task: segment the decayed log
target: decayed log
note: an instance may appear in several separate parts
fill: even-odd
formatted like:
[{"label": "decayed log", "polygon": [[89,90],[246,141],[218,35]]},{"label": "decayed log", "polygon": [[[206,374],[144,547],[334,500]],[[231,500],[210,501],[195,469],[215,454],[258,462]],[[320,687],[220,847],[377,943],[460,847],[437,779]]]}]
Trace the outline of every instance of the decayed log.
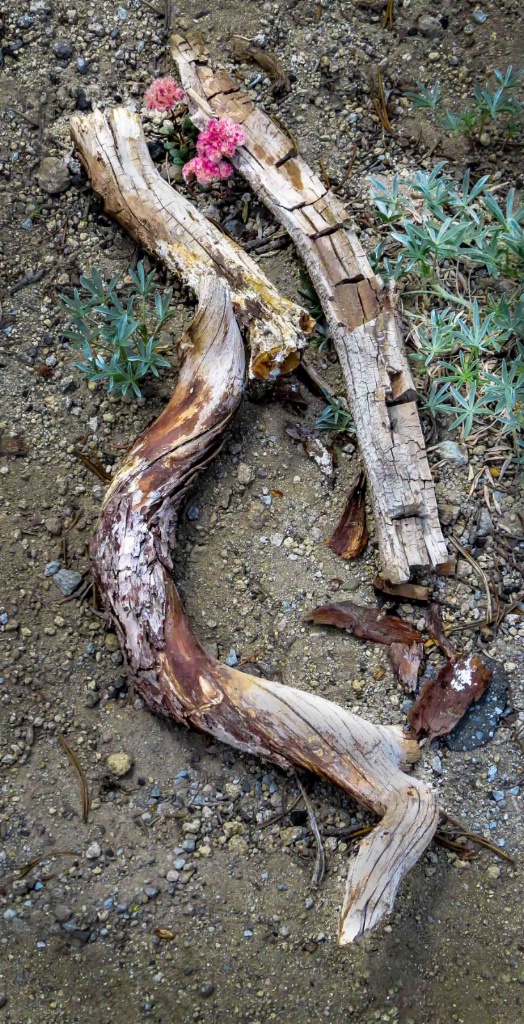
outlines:
[{"label": "decayed log", "polygon": [[300,349],[304,347],[312,322],[306,311],[281,296],[256,263],[247,254],[200,213],[196,207],[164,181],[152,162],[138,115],[122,106],[105,113],[98,109],[88,116],[76,116],[71,119],[71,134],[94,188],[103,198],[105,211],[120,223],[144,248],[162,261],[198,294],[200,278],[210,271],[225,280],[231,289],[235,316],[248,335],[250,346],[250,375],[265,379],[275,373],[286,372],[298,365]]},{"label": "decayed log", "polygon": [[411,568],[445,562],[448,555],[439,523],[435,493],[416,404],[416,395],[396,316],[392,293],[383,288],[381,280],[374,274],[356,235],[351,231],[348,213],[334,194],[321,181],[298,154],[293,143],[248,96],[227,72],[211,70],[205,48],[197,37],[171,37],[171,53],[178,66],[194,123],[201,129],[210,117],[230,117],[243,126],[246,139],[231,161],[290,234],[306,266],[321,301],[343,371],[350,404],[368,478],[384,575],[394,583],[409,579]]},{"label": "decayed log", "polygon": [[[437,826],[439,812],[434,792],[402,771],[419,758],[419,747],[396,727],[376,726],[315,695],[245,674],[211,659],[194,636],[172,579],[171,553],[179,508],[199,471],[220,448],[225,430],[239,404],[243,388],[245,361],[242,341],[235,317],[239,305],[240,283],[235,279],[236,295],[231,293],[223,267],[200,270],[189,264],[199,310],[179,346],[183,361],[174,395],[159,419],[134,443],[108,490],[90,549],[94,578],[120,639],[133,684],[151,709],[184,725],[194,727],[251,754],[257,754],[285,768],[295,764],[334,782],[382,819],[351,861],[339,930],[339,943],[347,944],[371,928],[391,909],[399,883],[428,845]],[[136,157],[137,132],[130,150],[126,149],[134,119],[118,112],[109,118],[98,113],[74,122],[75,138],[86,166],[107,207],[134,235],[167,260],[179,261],[184,274],[189,263],[177,215],[172,223],[172,203],[166,194],[163,212],[159,209],[156,177],[147,188],[136,167],[147,164],[146,156]],[[272,365],[278,369],[289,356],[289,332],[273,342]],[[162,244],[153,245],[152,230],[158,231]]]}]

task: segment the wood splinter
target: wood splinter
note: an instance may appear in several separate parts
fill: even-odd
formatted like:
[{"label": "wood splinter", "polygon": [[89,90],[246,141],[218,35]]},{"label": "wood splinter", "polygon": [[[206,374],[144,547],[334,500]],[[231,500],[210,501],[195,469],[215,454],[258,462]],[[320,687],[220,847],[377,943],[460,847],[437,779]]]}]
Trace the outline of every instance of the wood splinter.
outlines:
[{"label": "wood splinter", "polygon": [[[251,276],[237,264],[233,274],[228,255],[238,249],[219,237],[228,261],[218,261],[215,237],[209,225],[206,245],[187,246],[187,224],[200,231],[200,214],[163,182],[151,163],[135,115],[117,110],[107,117],[98,111],[73,122],[73,136],[94,186],[104,197],[106,209],[139,241],[189,280],[197,295],[198,312],[179,344],[182,362],[175,393],[157,421],[134,443],[109,487],[90,549],[94,579],[118,634],[135,687],[151,709],[188,727],[192,726],[243,751],[264,757],[283,768],[296,765],[330,780],[382,819],[351,860],[339,928],[339,944],[348,944],[373,927],[392,907],[399,884],[430,842],[440,817],[435,794],[423,783],[403,773],[419,756],[419,746],[397,727],[375,725],[314,694],[243,673],[210,657],[196,639],[173,582],[171,553],[179,510],[198,472],[220,448],[227,427],[239,405],[244,385],[245,355],[236,315],[246,324],[256,356],[263,348],[262,373],[279,371],[302,343],[302,312],[273,292],[264,292],[261,271],[255,282],[267,307],[246,302],[246,291],[253,287]],[[267,317],[268,310],[275,320],[281,316],[285,331],[272,333],[266,348],[257,316]]]}]

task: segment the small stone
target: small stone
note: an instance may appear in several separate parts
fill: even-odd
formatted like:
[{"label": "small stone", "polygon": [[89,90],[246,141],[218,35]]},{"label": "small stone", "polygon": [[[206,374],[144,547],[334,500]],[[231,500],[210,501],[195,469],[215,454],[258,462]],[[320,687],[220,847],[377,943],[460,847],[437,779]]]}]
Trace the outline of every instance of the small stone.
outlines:
[{"label": "small stone", "polygon": [[237,478],[239,483],[243,485],[247,485],[251,483],[255,476],[255,472],[251,467],[244,463],[240,462],[238,467],[237,474]]},{"label": "small stone", "polygon": [[199,519],[200,515],[200,509],[196,506],[193,505],[188,508],[186,513],[187,517],[190,521],[195,521]]},{"label": "small stone", "polygon": [[178,882],[180,875],[179,871],[175,870],[169,870],[166,875],[167,882],[174,883]]},{"label": "small stone", "polygon": [[122,777],[129,773],[133,765],[133,761],[127,753],[123,752],[118,752],[108,756],[107,761],[107,765],[110,772],[117,777]]},{"label": "small stone", "polygon": [[491,865],[487,868],[486,873],[487,877],[492,880],[496,880],[500,877],[501,873],[500,867],[496,865]]},{"label": "small stone", "polygon": [[56,921],[63,924],[71,919],[73,913],[71,909],[67,905],[63,904],[57,904],[54,909],[53,913]]},{"label": "small stone", "polygon": [[48,532],[52,536],[60,536],[63,526],[62,520],[57,517],[52,517],[46,520],[45,525]]},{"label": "small stone", "polygon": [[284,535],[281,533],[273,533],[270,537],[270,541],[272,545],[276,547],[280,547],[284,540]]},{"label": "small stone", "polygon": [[94,841],[88,846],[85,854],[86,858],[91,860],[98,859],[101,855],[101,848],[98,842]]},{"label": "small stone", "polygon": [[58,561],[52,561],[47,563],[44,570],[44,577],[50,577],[54,575],[59,571],[61,567],[61,563]]},{"label": "small stone", "polygon": [[230,839],[228,845],[229,850],[234,853],[243,855],[248,852],[248,844],[246,840],[242,836],[238,835],[233,835]]},{"label": "small stone", "polygon": [[5,992],[0,992],[0,1008],[2,1008],[7,1004],[8,998]]},{"label": "small stone", "polygon": [[491,145],[492,139],[491,137],[488,133],[484,132],[480,135],[479,140],[481,145],[485,147],[489,147]]},{"label": "small stone", "polygon": [[482,24],[486,22],[487,16],[485,12],[479,9],[473,13],[473,20],[479,24]]},{"label": "small stone", "polygon": [[215,990],[215,986],[210,982],[208,982],[203,984],[200,988],[200,994],[202,998],[209,998],[213,994]]},{"label": "small stone", "polygon": [[17,917],[17,911],[13,908],[7,908],[3,913],[3,918],[8,921],[13,919]]},{"label": "small stone", "polygon": [[225,660],[226,664],[230,667],[235,667],[238,663],[238,657],[237,653],[235,649],[231,648],[228,655]]},{"label": "small stone", "polygon": [[468,454],[467,449],[464,445],[460,445],[455,442],[450,440],[445,440],[435,447],[440,457],[446,461],[451,462],[459,466],[464,466],[468,464]]},{"label": "small stone", "polygon": [[120,649],[120,646],[118,638],[115,633],[108,633],[105,637],[104,643],[106,650],[111,651],[115,651]]},{"label": "small stone", "polygon": [[58,40],[55,44],[53,50],[56,57],[60,59],[68,59],[72,54],[72,46],[70,42],[66,40]]},{"label": "small stone", "polygon": [[75,592],[80,585],[83,578],[81,574],[73,570],[62,568],[53,575],[53,580],[64,596],[69,596]]},{"label": "small stone", "polygon": [[487,508],[482,508],[480,513],[479,520],[476,532],[476,539],[486,539],[493,531],[493,522],[490,514]]},{"label": "small stone", "polygon": [[436,18],[428,14],[423,14],[418,18],[417,25],[418,31],[424,36],[429,39],[435,39],[442,35],[443,29],[441,22]]},{"label": "small stone", "polygon": [[52,195],[62,193],[68,189],[70,184],[70,177],[66,166],[60,158],[50,157],[45,157],[40,164],[37,173],[38,184],[42,190]]}]

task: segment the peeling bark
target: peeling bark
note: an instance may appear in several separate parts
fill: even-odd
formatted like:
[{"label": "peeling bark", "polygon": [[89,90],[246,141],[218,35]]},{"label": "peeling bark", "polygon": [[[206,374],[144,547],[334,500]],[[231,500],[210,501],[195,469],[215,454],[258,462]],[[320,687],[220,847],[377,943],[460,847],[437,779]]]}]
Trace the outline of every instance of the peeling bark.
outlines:
[{"label": "peeling bark", "polygon": [[349,215],[335,195],[320,180],[298,154],[292,142],[225,71],[212,71],[205,48],[196,37],[171,37],[171,54],[177,63],[194,123],[202,129],[210,117],[231,117],[244,128],[246,140],[231,161],[290,234],[303,260],[321,301],[343,371],[350,404],[368,478],[384,575],[394,583],[408,580],[412,568],[427,565],[435,566],[448,558],[438,519],[436,497],[417,410],[415,391],[395,313],[393,293],[384,290],[380,279],[374,275],[364,252],[350,225]]}]

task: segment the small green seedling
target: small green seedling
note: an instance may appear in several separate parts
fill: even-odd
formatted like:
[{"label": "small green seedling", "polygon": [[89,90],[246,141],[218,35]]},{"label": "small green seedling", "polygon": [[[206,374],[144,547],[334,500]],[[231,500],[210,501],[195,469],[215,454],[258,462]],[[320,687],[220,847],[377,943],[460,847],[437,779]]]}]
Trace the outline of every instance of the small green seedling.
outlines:
[{"label": "small green seedling", "polygon": [[125,306],[117,291],[122,275],[117,275],[105,284],[98,270],[93,269],[90,275],[84,275],[79,279],[83,295],[75,287],[73,297],[61,295],[63,307],[69,316],[68,327],[64,333],[82,353],[83,359],[73,364],[92,382],[105,383],[110,394],[121,397],[129,393],[141,397],[140,382],[149,372],[158,377],[161,369],[171,366],[160,353],[160,333],[172,316],[172,290],[153,294],[155,271],[146,274],[142,260],[135,270],[127,271],[132,283],[126,290],[127,298]]}]

